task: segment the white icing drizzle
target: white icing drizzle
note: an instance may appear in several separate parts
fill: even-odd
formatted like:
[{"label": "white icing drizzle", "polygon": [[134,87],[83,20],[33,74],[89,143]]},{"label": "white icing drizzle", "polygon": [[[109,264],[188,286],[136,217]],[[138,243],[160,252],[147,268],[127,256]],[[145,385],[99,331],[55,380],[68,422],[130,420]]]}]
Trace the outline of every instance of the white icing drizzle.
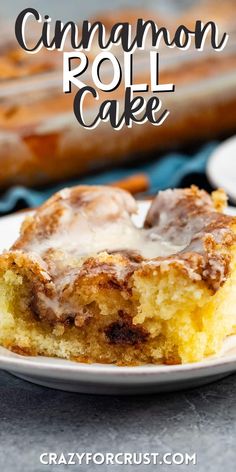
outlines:
[{"label": "white icing drizzle", "polygon": [[[74,258],[78,259],[82,257],[95,255],[104,252],[134,251],[147,259],[170,255],[180,251],[185,247],[182,245],[175,245],[166,241],[162,238],[154,233],[152,229],[140,229],[131,220],[128,212],[124,212],[114,220],[108,216],[107,220],[100,222],[98,218],[96,222],[96,214],[92,217],[81,209],[78,213],[69,205],[64,201],[64,211],[57,229],[51,236],[43,239],[33,239],[27,247],[27,251],[38,254],[43,258],[44,254],[50,249],[62,252]],[[108,205],[111,211],[111,203],[109,200]],[[61,195],[67,195],[65,189]],[[99,211],[103,211],[100,205]]]}]

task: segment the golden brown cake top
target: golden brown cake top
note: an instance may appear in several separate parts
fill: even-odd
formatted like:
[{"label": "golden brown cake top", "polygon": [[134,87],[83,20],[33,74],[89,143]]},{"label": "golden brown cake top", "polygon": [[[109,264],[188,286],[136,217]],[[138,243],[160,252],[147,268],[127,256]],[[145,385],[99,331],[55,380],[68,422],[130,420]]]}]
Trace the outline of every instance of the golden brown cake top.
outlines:
[{"label": "golden brown cake top", "polygon": [[99,186],[95,187],[83,186],[70,189],[65,189],[55,195],[39,209],[33,217],[26,220],[22,227],[21,236],[12,249],[22,249],[28,252],[33,252],[39,255],[44,259],[48,250],[58,250],[78,258],[85,257],[103,252],[110,252],[135,251],[144,258],[150,258],[169,255],[183,248],[183,244],[176,245],[161,239],[152,238],[153,231],[145,228],[138,228],[132,220],[132,216],[138,211],[137,203],[130,194],[120,189]]},{"label": "golden brown cake top", "polygon": [[28,279],[33,287],[34,309],[38,316],[54,322],[66,320],[73,311],[70,298],[83,279],[92,284],[97,282],[101,286],[114,286],[124,292],[130,292],[129,280],[135,272],[144,276],[159,270],[166,271],[174,267],[193,281],[202,281],[213,293],[226,281],[230,268],[232,253],[231,249],[235,241],[236,218],[221,213],[226,201],[225,194],[221,191],[214,192],[211,198],[205,191],[196,188],[169,190],[159,193],[152,203],[142,227],[137,227],[132,219],[137,209],[137,203],[129,193],[120,189],[100,186],[80,186],[69,189],[65,189],[56,194],[23,223],[20,236],[10,250],[1,256],[1,269],[16,268]]}]

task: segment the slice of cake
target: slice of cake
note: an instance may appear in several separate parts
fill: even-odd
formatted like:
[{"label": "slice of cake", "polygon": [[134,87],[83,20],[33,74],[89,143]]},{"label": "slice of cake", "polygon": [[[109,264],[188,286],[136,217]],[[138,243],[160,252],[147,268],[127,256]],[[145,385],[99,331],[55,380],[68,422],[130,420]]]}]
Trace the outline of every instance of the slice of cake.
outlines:
[{"label": "slice of cake", "polygon": [[20,236],[11,249],[0,256],[0,344],[20,354],[55,356],[87,362],[99,362],[132,365],[146,363],[163,363],[174,364],[198,361],[210,355],[218,353],[226,337],[236,332],[236,219],[222,213],[226,199],[222,191],[214,192],[211,196],[195,187],[189,189],[161,191],[154,200],[147,214],[143,227],[136,227],[131,216],[137,212],[137,204],[131,195],[122,190],[108,187],[82,186],[64,190],[56,194],[23,223]]}]

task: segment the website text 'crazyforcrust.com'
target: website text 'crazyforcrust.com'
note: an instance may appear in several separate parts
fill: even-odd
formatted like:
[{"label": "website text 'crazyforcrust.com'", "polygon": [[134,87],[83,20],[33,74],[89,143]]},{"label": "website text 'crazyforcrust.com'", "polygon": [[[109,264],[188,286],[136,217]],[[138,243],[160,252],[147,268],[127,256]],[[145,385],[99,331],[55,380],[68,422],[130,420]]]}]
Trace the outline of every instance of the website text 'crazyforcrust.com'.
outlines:
[{"label": "website text 'crazyforcrust.com'", "polygon": [[196,453],[167,452],[163,454],[156,452],[131,452],[133,453],[125,452],[114,453],[110,452],[103,453],[101,452],[69,452],[65,453],[47,452],[43,452],[40,456],[40,463],[44,465],[59,465],[63,464],[68,465],[87,465],[91,464],[98,465],[169,465],[197,465],[197,457]]}]

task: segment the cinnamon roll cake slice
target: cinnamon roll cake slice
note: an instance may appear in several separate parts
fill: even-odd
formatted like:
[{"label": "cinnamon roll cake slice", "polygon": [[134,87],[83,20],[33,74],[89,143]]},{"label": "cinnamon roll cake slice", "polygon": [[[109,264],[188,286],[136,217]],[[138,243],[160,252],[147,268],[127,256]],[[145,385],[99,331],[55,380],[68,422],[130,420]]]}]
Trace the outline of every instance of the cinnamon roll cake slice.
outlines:
[{"label": "cinnamon roll cake slice", "polygon": [[226,337],[236,332],[236,218],[223,214],[226,198],[223,191],[215,191],[211,196],[195,187],[160,192],[152,202],[142,228],[136,225],[132,216],[138,211],[137,203],[129,193],[119,189],[100,186],[80,186],[69,189],[65,189],[56,194],[24,221],[19,238],[11,248],[0,256],[0,345],[20,354],[53,356],[85,362],[112,363],[122,365],[134,365],[148,363],[176,364],[199,361],[219,352]]}]

